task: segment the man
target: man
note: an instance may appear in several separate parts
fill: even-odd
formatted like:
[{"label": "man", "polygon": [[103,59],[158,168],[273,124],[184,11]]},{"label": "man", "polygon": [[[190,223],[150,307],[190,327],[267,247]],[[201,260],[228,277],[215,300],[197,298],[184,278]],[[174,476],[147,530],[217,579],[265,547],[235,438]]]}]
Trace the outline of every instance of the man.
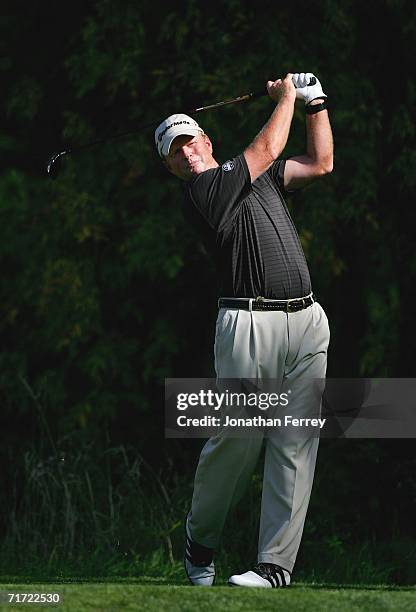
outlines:
[{"label": "man", "polygon": [[[326,97],[318,80],[311,74],[299,73],[266,83],[268,92],[276,106],[269,120],[243,153],[221,165],[213,158],[213,146],[209,138],[192,118],[182,114],[170,116],[155,131],[156,146],[168,170],[186,183],[185,213],[197,224],[203,223],[215,236],[221,279],[221,293],[214,348],[217,378],[276,379],[282,393],[295,384],[299,390],[291,406],[291,414],[305,416],[315,391],[309,379],[325,378],[329,332],[328,321],[322,308],[314,299],[307,265],[297,233],[283,198],[283,193],[297,189],[332,171],[333,159],[332,135],[326,105]],[[286,432],[282,435],[265,437],[266,447],[257,563],[252,570],[231,576],[230,586],[280,587],[289,586],[300,542],[311,491],[318,444],[317,436],[304,437]],[[261,437],[239,438],[217,436],[209,439],[202,450],[195,478],[192,506],[186,520],[186,572],[192,584],[211,586],[215,580],[214,551],[218,546],[228,512],[242,495],[258,459],[263,441]],[[304,155],[283,160],[279,158],[286,144],[290,129],[296,97],[304,100],[306,112],[307,149]]]}]

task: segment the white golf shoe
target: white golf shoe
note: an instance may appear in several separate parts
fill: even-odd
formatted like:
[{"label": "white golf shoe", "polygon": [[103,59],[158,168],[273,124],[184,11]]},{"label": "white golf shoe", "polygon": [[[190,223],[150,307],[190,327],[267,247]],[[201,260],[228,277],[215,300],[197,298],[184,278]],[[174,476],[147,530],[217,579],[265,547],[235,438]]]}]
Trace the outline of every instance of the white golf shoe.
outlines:
[{"label": "white golf shoe", "polygon": [[269,563],[259,563],[251,570],[239,575],[234,575],[229,578],[228,583],[231,586],[253,587],[270,588],[288,587],[290,584],[290,573],[278,565]]},{"label": "white golf shoe", "polygon": [[213,559],[213,549],[208,548],[197,543],[192,540],[189,529],[187,518],[185,521],[186,543],[186,548],[184,562],[186,573],[191,583],[196,586],[212,586],[215,579],[215,569]]}]

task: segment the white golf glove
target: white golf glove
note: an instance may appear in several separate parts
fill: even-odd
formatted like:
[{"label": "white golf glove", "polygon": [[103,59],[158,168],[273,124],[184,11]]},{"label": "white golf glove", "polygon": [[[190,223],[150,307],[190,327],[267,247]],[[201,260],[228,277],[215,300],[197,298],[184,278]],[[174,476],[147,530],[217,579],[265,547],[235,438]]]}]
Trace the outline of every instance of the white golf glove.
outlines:
[{"label": "white golf glove", "polygon": [[[315,75],[311,73],[294,73],[292,79],[293,83],[296,89],[296,98],[305,100],[305,106],[315,99],[320,98],[326,98],[327,96],[323,93],[322,87],[319,81]],[[307,85],[313,77],[317,82],[313,85]]]}]

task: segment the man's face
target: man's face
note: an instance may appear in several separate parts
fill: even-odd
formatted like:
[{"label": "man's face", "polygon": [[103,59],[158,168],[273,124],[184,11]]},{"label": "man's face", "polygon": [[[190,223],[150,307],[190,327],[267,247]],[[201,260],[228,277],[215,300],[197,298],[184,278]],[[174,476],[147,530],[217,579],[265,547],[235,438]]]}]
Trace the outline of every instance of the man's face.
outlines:
[{"label": "man's face", "polygon": [[204,171],[217,165],[212,155],[212,143],[206,135],[198,134],[197,136],[181,135],[176,137],[172,143],[170,149],[169,154],[164,160],[167,167],[170,172],[182,180],[188,181]]}]

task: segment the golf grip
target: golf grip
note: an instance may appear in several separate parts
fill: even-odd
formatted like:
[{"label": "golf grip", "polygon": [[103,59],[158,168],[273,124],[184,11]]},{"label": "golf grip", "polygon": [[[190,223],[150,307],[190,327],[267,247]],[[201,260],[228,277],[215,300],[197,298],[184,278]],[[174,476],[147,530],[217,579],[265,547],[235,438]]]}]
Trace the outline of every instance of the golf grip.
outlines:
[{"label": "golf grip", "polygon": [[[264,91],[261,91],[250,94],[250,98],[253,98],[260,97],[268,95],[268,92],[263,90]],[[309,81],[308,85],[306,86],[311,86],[315,85],[317,81],[315,77],[312,77]]]}]

